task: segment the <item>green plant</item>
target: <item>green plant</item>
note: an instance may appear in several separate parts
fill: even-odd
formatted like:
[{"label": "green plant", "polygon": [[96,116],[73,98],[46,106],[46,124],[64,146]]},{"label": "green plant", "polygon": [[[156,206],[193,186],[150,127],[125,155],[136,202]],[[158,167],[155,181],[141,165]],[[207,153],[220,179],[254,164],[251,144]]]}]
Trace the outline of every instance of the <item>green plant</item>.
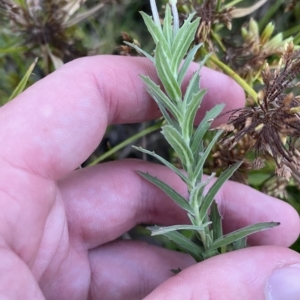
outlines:
[{"label": "green plant", "polygon": [[[139,172],[140,175],[160,188],[187,212],[192,225],[178,225],[167,227],[149,227],[153,235],[163,234],[199,261],[218,254],[241,248],[246,247],[246,237],[253,233],[279,225],[274,222],[254,224],[225,235],[222,230],[222,222],[218,207],[214,200],[215,196],[225,181],[231,177],[241,164],[240,161],[222,172],[218,178],[214,180],[215,174],[205,178],[203,174],[204,163],[223,131],[218,130],[206,148],[203,143],[204,134],[208,131],[213,120],[224,109],[222,104],[216,106],[208,112],[200,124],[194,129],[194,120],[206,91],[199,88],[199,71],[209,56],[206,56],[199,65],[199,70],[194,73],[188,85],[184,95],[181,90],[182,83],[197,52],[202,45],[200,44],[193,45],[194,38],[199,24],[199,18],[194,19],[194,14],[190,14],[181,27],[175,0],[166,5],[165,16],[162,27],[155,1],[150,0],[153,18],[142,12],[143,19],[156,45],[153,56],[144,51],[135,44],[126,43],[150,59],[155,65],[162,87],[154,83],[149,77],[141,76],[146,86],[148,91],[159,107],[166,123],[162,127],[162,133],[172,149],[177,153],[183,167],[182,171],[155,153],[139,147],[140,151],[153,156],[177,174],[187,186],[189,193],[189,200],[184,198],[168,185],[159,179],[147,173]],[[187,230],[191,232],[190,239],[180,232]],[[206,194],[203,192],[211,184]]]}]

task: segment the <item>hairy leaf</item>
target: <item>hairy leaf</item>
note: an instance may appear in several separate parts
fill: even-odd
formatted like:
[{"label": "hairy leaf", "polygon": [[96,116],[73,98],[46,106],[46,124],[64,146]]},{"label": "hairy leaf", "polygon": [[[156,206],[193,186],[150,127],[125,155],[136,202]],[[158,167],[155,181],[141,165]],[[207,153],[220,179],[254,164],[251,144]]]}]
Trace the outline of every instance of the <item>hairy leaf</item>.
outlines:
[{"label": "hairy leaf", "polygon": [[194,127],[194,123],[196,115],[204,96],[206,92],[205,90],[201,90],[197,93],[190,97],[191,99],[188,103],[186,107],[185,112],[183,119],[182,129],[183,133],[183,136],[189,138],[192,136]]},{"label": "hairy leaf", "polygon": [[149,77],[141,76],[142,79],[147,86],[148,90],[150,94],[156,102],[160,103],[177,119],[181,119],[181,113],[176,105],[161,91],[160,86],[156,85]]},{"label": "hairy leaf", "polygon": [[141,14],[147,27],[147,28],[151,35],[155,43],[157,44],[158,42],[162,44],[163,49],[168,52],[167,56],[171,57],[171,53],[170,48],[162,32],[161,28],[158,27],[153,21],[151,17],[143,12],[141,12]]},{"label": "hairy leaf", "polygon": [[195,19],[192,23],[191,21],[195,14],[195,13],[191,14],[190,14],[188,18],[187,18],[182,26],[179,30],[177,34],[174,38],[174,47],[172,47],[172,51],[173,55],[172,57],[171,68],[173,72],[177,72],[180,64],[188,51],[190,47],[196,33],[200,20],[199,18]]},{"label": "hairy leaf", "polygon": [[176,225],[164,227],[154,226],[147,227],[147,229],[151,230],[151,235],[153,236],[163,234],[174,231],[187,230],[203,231],[205,227],[212,223],[211,222],[207,222],[201,226],[191,225]]},{"label": "hairy leaf", "polygon": [[171,198],[182,208],[192,215],[194,215],[194,213],[186,199],[179,194],[172,188],[168,185],[156,177],[153,176],[147,173],[142,172],[138,171],[139,174],[147,180],[149,181],[158,187],[162,190]]},{"label": "hairy leaf", "polygon": [[187,166],[191,166],[193,163],[193,156],[188,144],[186,142],[183,138],[181,134],[174,128],[169,125],[166,125],[162,127],[162,133],[165,137],[168,142],[171,146],[176,152],[184,165]]},{"label": "hairy leaf", "polygon": [[181,85],[186,74],[191,64],[192,63],[195,56],[195,55],[199,49],[203,44],[200,43],[200,44],[193,46],[193,47],[188,53],[188,54],[185,59],[180,68],[180,70],[177,77],[177,80],[180,86],[182,86]]},{"label": "hairy leaf", "polygon": [[216,142],[219,138],[222,133],[222,132],[220,129],[214,136],[205,150],[204,153],[199,154],[199,159],[195,167],[194,172],[194,179],[195,177],[197,182],[198,181],[202,179],[203,171],[204,164],[207,159],[207,158]]},{"label": "hairy leaf", "polygon": [[213,242],[210,248],[211,249],[216,249],[220,247],[228,245],[232,243],[248,236],[254,233],[268,229],[273,228],[281,224],[277,222],[265,222],[263,223],[259,223],[251,225],[248,226],[230,233],[221,237]]},{"label": "hairy leaf", "polygon": [[208,211],[210,207],[213,202],[214,198],[221,187],[232,175],[239,167],[242,163],[242,161],[236,163],[232,166],[221,173],[219,177],[211,187],[206,195],[199,213],[201,219],[204,220],[207,215]]},{"label": "hairy leaf", "polygon": [[173,36],[172,23],[172,19],[170,7],[167,3],[166,7],[165,16],[163,24],[163,33],[168,44],[169,45],[171,46],[173,42]]},{"label": "hairy leaf", "polygon": [[159,160],[161,162],[175,173],[186,183],[188,184],[189,183],[189,179],[184,175],[182,171],[177,168],[162,157],[158,155],[154,152],[149,151],[140,147],[136,147],[134,146],[132,147],[142,152],[152,156]]},{"label": "hairy leaf", "polygon": [[222,218],[219,211],[217,203],[214,200],[211,206],[210,217],[211,223],[212,221],[213,236],[213,240],[216,240],[222,237],[223,235],[222,222]]},{"label": "hairy leaf", "polygon": [[198,261],[202,259],[201,253],[202,253],[201,247],[196,244],[177,231],[172,231],[174,232],[169,232],[164,234],[167,238],[175,242],[180,248],[189,253]]},{"label": "hairy leaf", "polygon": [[191,145],[191,149],[193,153],[199,153],[199,146],[202,140],[204,135],[210,127],[211,124],[214,118],[220,114],[220,113],[223,109],[225,105],[223,104],[218,104],[213,108],[209,111],[208,111],[203,119],[198,126],[193,136]]},{"label": "hairy leaf", "polygon": [[181,102],[182,96],[181,89],[176,79],[177,75],[173,73],[170,67],[170,63],[168,55],[165,51],[160,43],[158,43],[156,48],[155,55],[155,64],[157,71],[158,76],[163,84],[164,87],[171,100],[178,103]]}]

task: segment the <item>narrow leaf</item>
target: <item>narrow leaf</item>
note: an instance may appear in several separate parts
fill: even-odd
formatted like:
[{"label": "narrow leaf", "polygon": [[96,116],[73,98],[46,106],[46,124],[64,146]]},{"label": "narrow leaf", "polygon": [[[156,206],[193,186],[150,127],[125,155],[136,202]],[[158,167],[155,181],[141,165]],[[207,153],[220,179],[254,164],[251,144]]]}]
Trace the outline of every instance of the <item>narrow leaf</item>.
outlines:
[{"label": "narrow leaf", "polygon": [[158,187],[162,190],[171,198],[183,209],[192,215],[194,215],[194,213],[186,199],[179,194],[173,189],[168,185],[156,177],[153,176],[147,173],[142,172],[138,171],[138,175],[139,174],[144,178],[152,183]]},{"label": "narrow leaf", "polygon": [[259,223],[247,226],[243,228],[230,233],[214,241],[211,246],[210,249],[216,249],[220,247],[228,245],[238,240],[246,237],[254,233],[265,230],[273,228],[281,224],[277,222],[265,222],[263,223]]},{"label": "narrow leaf", "polygon": [[172,72],[170,68],[170,56],[165,52],[162,44],[158,43],[156,48],[155,57],[155,64],[157,71],[158,76],[163,84],[164,87],[169,97],[175,102],[181,102],[182,96],[181,89],[176,79],[177,75]]},{"label": "narrow leaf", "polygon": [[159,102],[159,101],[155,99],[156,102],[167,124],[168,124],[172,126],[178,130],[179,130],[179,124],[173,119],[171,117],[169,113],[163,105],[163,104]]},{"label": "narrow leaf", "polygon": [[194,159],[191,151],[189,147],[186,142],[178,131],[174,128],[169,125],[166,125],[162,127],[162,133],[165,137],[168,142],[178,155],[182,162],[185,166],[189,166],[193,164]]},{"label": "narrow leaf", "polygon": [[12,100],[14,98],[20,94],[25,88],[29,78],[38,60],[38,58],[36,58],[32,64],[30,66],[20,82],[19,83],[18,85],[11,95],[8,101]]},{"label": "narrow leaf", "polygon": [[217,203],[214,200],[211,206],[210,217],[212,224],[213,240],[216,240],[222,237],[223,235],[222,222],[222,218],[219,211]]},{"label": "narrow leaf", "polygon": [[190,195],[190,206],[194,208],[192,209],[195,209],[195,207],[200,207],[201,204],[204,198],[204,191],[206,184],[203,182],[201,182],[195,187],[191,190]]},{"label": "narrow leaf", "polygon": [[190,65],[193,61],[196,53],[197,53],[198,50],[203,44],[200,43],[200,44],[194,46],[189,52],[186,58],[182,64],[182,65],[178,74],[177,80],[180,86],[181,86],[182,83],[188,69],[189,69]]},{"label": "narrow leaf", "polygon": [[205,198],[204,191],[205,188],[212,179],[213,178],[215,177],[215,173],[212,173],[211,175],[206,178],[207,179],[201,182],[198,182],[196,186],[191,190],[190,195],[190,205],[195,211],[195,207],[196,207],[198,211],[201,206],[204,198]]},{"label": "narrow leaf", "polygon": [[176,225],[164,227],[154,226],[147,227],[147,229],[151,230],[151,235],[153,236],[158,235],[165,234],[169,232],[183,230],[190,230],[199,231],[203,231],[205,227],[211,224],[211,222],[207,222],[201,226],[191,225]]},{"label": "narrow leaf", "polygon": [[186,90],[185,96],[183,101],[187,103],[190,101],[192,95],[198,92],[199,91],[200,73],[201,68],[203,67],[209,56],[210,55],[206,55],[202,61],[198,65],[198,69],[193,75],[190,81]]},{"label": "narrow leaf", "polygon": [[202,179],[203,171],[204,164],[206,161],[213,147],[219,138],[222,133],[222,130],[219,130],[214,136],[205,150],[204,153],[201,153],[201,157],[199,154],[199,159],[195,167],[194,172],[194,179],[195,177],[197,181]]},{"label": "narrow leaf", "polygon": [[196,244],[184,236],[180,233],[175,231],[171,232],[169,232],[163,235],[165,236],[169,239],[173,241],[182,249],[189,253],[198,261],[202,260],[201,252],[201,247]]},{"label": "narrow leaf", "polygon": [[160,43],[161,43],[164,50],[168,52],[167,53],[168,57],[171,57],[171,52],[168,44],[162,32],[161,28],[158,27],[154,22],[151,17],[143,12],[141,12],[141,14],[144,20],[145,24],[153,39],[155,43],[155,44]]},{"label": "narrow leaf", "polygon": [[232,246],[233,250],[237,250],[246,248],[247,246],[247,238],[245,237],[240,239],[239,239],[236,241],[232,243]]},{"label": "narrow leaf", "polygon": [[138,46],[136,44],[125,41],[123,42],[127,45],[128,45],[134,49],[138,52],[139,52],[149,59],[151,61],[154,63],[155,62],[154,57],[153,57],[145,51]]},{"label": "narrow leaf", "polygon": [[148,90],[148,91],[153,98],[157,102],[161,103],[173,116],[175,118],[178,120],[182,119],[181,118],[181,112],[180,112],[175,104],[161,91],[160,86],[155,84],[149,77],[141,76],[142,79],[147,86]]},{"label": "narrow leaf", "polygon": [[172,37],[173,33],[172,26],[172,19],[170,7],[167,3],[166,5],[165,18],[164,17],[163,28],[163,33],[168,44],[168,45],[172,45]]},{"label": "narrow leaf", "polygon": [[191,137],[194,129],[194,123],[197,112],[200,106],[204,96],[206,92],[205,90],[199,90],[198,93],[191,96],[191,101],[189,101],[187,105],[185,110],[185,114],[183,119],[183,123],[182,127],[183,131],[183,136],[187,137]]},{"label": "narrow leaf", "polygon": [[189,15],[188,19],[186,19],[184,23],[179,30],[174,40],[172,51],[173,56],[172,57],[171,68],[173,72],[178,72],[178,70],[179,66],[189,49],[194,39],[200,20],[199,18],[195,19],[192,23],[191,21],[195,14],[195,13]]},{"label": "narrow leaf", "polygon": [[204,199],[202,207],[200,209],[199,214],[201,219],[203,220],[207,214],[210,207],[218,191],[219,191],[221,187],[232,175],[239,167],[243,162],[242,161],[234,164],[234,165],[222,172],[218,178],[209,190]]},{"label": "narrow leaf", "polygon": [[[198,69],[193,75],[191,79],[190,80],[185,93],[183,101],[186,104],[188,104],[189,101],[191,101],[193,95],[199,92],[199,85],[200,77],[199,73],[200,69]],[[204,89],[203,91],[205,91]]]},{"label": "narrow leaf", "polygon": [[211,124],[213,119],[220,114],[220,113],[223,109],[225,105],[223,104],[219,104],[206,113],[205,117],[203,118],[201,122],[198,126],[195,132],[192,140],[191,147],[193,153],[197,153],[199,148],[199,144],[200,144],[202,140],[204,135],[210,127]]},{"label": "narrow leaf", "polygon": [[142,152],[152,156],[159,160],[161,162],[175,173],[186,183],[189,183],[189,179],[177,168],[162,157],[158,155],[154,152],[149,151],[140,147],[133,146],[133,148],[134,148]]}]

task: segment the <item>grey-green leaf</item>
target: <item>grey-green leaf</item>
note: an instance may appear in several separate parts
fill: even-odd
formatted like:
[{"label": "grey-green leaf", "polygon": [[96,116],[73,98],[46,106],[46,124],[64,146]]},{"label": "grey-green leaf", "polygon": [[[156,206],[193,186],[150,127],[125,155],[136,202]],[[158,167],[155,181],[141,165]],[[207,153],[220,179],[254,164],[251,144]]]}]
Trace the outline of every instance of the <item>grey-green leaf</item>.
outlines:
[{"label": "grey-green leaf", "polygon": [[192,23],[191,21],[194,16],[195,13],[194,13],[189,15],[189,16],[179,30],[174,40],[172,51],[173,56],[172,57],[171,68],[173,72],[178,72],[178,70],[179,66],[189,49],[194,39],[200,20],[199,18],[195,19]]},{"label": "grey-green leaf", "polygon": [[206,185],[205,182],[201,182],[203,183],[200,183],[191,190],[190,195],[190,204],[193,209],[195,209],[195,207],[200,207],[201,204],[204,198],[204,190]]},{"label": "grey-green leaf", "polygon": [[182,94],[181,89],[177,81],[177,74],[172,72],[171,68],[170,67],[170,57],[168,57],[168,53],[166,52],[165,51],[162,44],[158,43],[156,48],[155,55],[155,64],[157,71],[158,76],[160,79],[168,95],[174,102],[178,103],[182,101]]},{"label": "grey-green leaf", "polygon": [[206,216],[211,205],[217,193],[220,189],[222,185],[226,182],[239,167],[243,162],[242,161],[236,163],[221,173],[217,180],[215,182],[209,190],[206,195],[201,208],[200,209],[199,214],[201,219],[204,220],[205,216]]},{"label": "grey-green leaf", "polygon": [[216,240],[222,237],[223,235],[222,222],[222,218],[219,211],[217,203],[214,200],[211,206],[210,217],[212,224],[213,240]]},{"label": "grey-green leaf", "polygon": [[182,65],[178,74],[177,80],[180,86],[182,86],[181,85],[186,74],[191,64],[194,59],[195,55],[199,49],[202,45],[201,43],[199,44],[194,46],[189,52],[187,56],[182,64]]},{"label": "grey-green leaf", "polygon": [[204,65],[208,57],[208,55],[206,55],[204,59],[199,63],[198,64],[198,68],[196,72],[195,72],[190,80],[187,88],[185,94],[183,102],[188,104],[192,97],[190,97],[198,92],[199,92],[200,76],[200,71],[201,69]]},{"label": "grey-green leaf", "polygon": [[150,16],[143,12],[141,12],[141,14],[144,20],[145,24],[153,39],[156,44],[158,43],[158,42],[162,44],[163,49],[168,52],[168,56],[171,57],[171,52],[168,44],[162,32],[161,28],[158,27],[154,22]]},{"label": "grey-green leaf", "polygon": [[173,127],[169,125],[166,125],[162,127],[162,133],[165,137],[168,142],[178,155],[184,166],[189,166],[193,164],[193,156],[191,151],[185,140],[183,138],[181,134]]},{"label": "grey-green leaf", "polygon": [[167,3],[166,5],[166,8],[164,21],[163,26],[163,33],[168,44],[171,46],[173,41],[172,42],[173,36],[172,23],[172,19],[170,7]]},{"label": "grey-green leaf", "polygon": [[142,79],[147,86],[148,90],[148,91],[155,101],[162,104],[177,120],[182,118],[181,113],[175,104],[161,91],[160,86],[156,85],[149,77],[141,76]]},{"label": "grey-green leaf", "polygon": [[214,136],[205,150],[204,153],[199,154],[199,160],[198,160],[194,170],[194,178],[196,178],[196,181],[200,181],[202,177],[204,164],[213,147],[219,138],[222,133],[222,132],[220,129]]},{"label": "grey-green leaf", "polygon": [[152,183],[158,187],[162,190],[171,198],[183,209],[192,215],[194,215],[194,213],[192,209],[186,199],[183,197],[172,188],[168,185],[156,177],[153,176],[147,173],[142,172],[138,171],[139,174],[144,178]]},{"label": "grey-green leaf", "polygon": [[135,44],[125,41],[123,42],[127,45],[128,45],[134,49],[138,52],[139,52],[149,59],[151,61],[154,63],[155,61],[154,62],[154,57],[153,57],[145,51]]},{"label": "grey-green leaf", "polygon": [[189,138],[192,136],[194,128],[194,123],[197,112],[200,106],[204,96],[206,92],[205,90],[201,90],[195,94],[191,96],[191,100],[188,103],[185,110],[185,115],[184,113],[182,128],[183,132],[183,136]]},{"label": "grey-green leaf", "polygon": [[[199,85],[200,77],[199,73],[200,69],[198,69],[193,75],[191,79],[190,80],[185,93],[183,101],[186,105],[191,101],[193,95],[199,92]],[[206,90],[201,90],[204,91]]]},{"label": "grey-green leaf", "polygon": [[151,230],[151,235],[153,236],[163,234],[174,231],[186,230],[203,231],[205,227],[211,224],[211,222],[207,222],[201,226],[191,225],[176,225],[163,227],[155,226],[151,226],[146,228],[150,230]]},{"label": "grey-green leaf", "polygon": [[199,146],[202,140],[204,135],[210,127],[211,124],[213,119],[220,114],[220,113],[223,109],[225,105],[223,104],[219,104],[206,113],[205,117],[203,118],[201,122],[198,126],[193,136],[191,147],[193,153],[199,153]]},{"label": "grey-green leaf", "polygon": [[158,155],[154,152],[149,151],[140,147],[136,147],[134,146],[132,147],[142,152],[152,156],[159,160],[161,162],[166,166],[176,173],[184,182],[188,184],[189,183],[189,179],[184,175],[182,171],[181,171],[177,168],[162,157]]},{"label": "grey-green leaf", "polygon": [[235,250],[243,249],[247,247],[247,237],[242,237],[244,238],[239,239],[232,243],[232,249]]},{"label": "grey-green leaf", "polygon": [[202,256],[201,255],[202,251],[201,247],[196,244],[184,236],[180,233],[176,231],[172,231],[174,232],[169,232],[164,234],[167,238],[173,241],[182,249],[189,253],[198,261],[202,260]]},{"label": "grey-green leaf", "polygon": [[172,118],[167,110],[162,103],[160,103],[156,98],[155,100],[162,114],[164,119],[165,119],[166,123],[172,126],[178,130],[179,130],[179,124]]},{"label": "grey-green leaf", "polygon": [[273,228],[281,224],[277,222],[265,222],[263,223],[259,223],[247,226],[243,228],[230,233],[221,237],[213,242],[210,248],[211,249],[216,249],[230,244],[238,240],[246,237],[254,233],[265,230]]}]

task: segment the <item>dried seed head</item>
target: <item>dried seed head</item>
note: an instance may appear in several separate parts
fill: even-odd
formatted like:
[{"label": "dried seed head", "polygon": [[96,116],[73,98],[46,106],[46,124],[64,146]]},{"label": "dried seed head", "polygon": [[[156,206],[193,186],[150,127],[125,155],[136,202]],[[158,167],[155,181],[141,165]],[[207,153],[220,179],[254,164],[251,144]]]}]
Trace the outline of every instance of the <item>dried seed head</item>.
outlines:
[{"label": "dried seed head", "polygon": [[[0,12],[9,23],[9,30],[15,35],[20,36],[24,44],[30,48],[34,55],[40,56],[41,51],[45,54],[50,51],[54,50],[56,55],[62,57],[67,56],[72,58],[85,55],[86,53],[78,40],[71,34],[75,32],[67,29],[71,26],[84,19],[102,7],[108,0],[104,0],[96,6],[80,15],[74,16],[75,12],[81,7],[86,0],[25,0],[21,1],[11,0],[0,0]],[[76,47],[73,46],[77,43]]]},{"label": "dried seed head", "polygon": [[276,167],[275,172],[277,175],[284,178],[288,181],[290,180],[292,173],[290,168],[283,164],[283,166],[282,164],[279,168],[279,166]]},{"label": "dried seed head", "polygon": [[[198,0],[179,0],[177,5],[182,6],[189,7],[191,11],[195,11],[196,13],[195,17],[200,17],[200,21],[196,36],[195,37],[195,44],[202,43],[207,43],[210,50],[213,51],[214,49],[212,38],[212,27],[214,24],[221,23],[225,25],[230,30],[232,26],[231,23],[232,17],[231,13],[234,9],[233,7],[229,8],[220,8],[219,12],[217,8],[217,0],[205,0],[200,4]],[[182,21],[187,17],[182,14]]]},{"label": "dried seed head", "polygon": [[[135,50],[135,49],[128,45],[121,45],[116,48],[116,53],[123,56],[142,56],[142,54]],[[137,45],[139,48],[140,46],[140,42],[130,36],[127,32],[121,32],[121,34],[123,42],[129,42],[129,43]]]},{"label": "dried seed head", "polygon": [[252,168],[255,169],[260,169],[264,167],[265,165],[265,159],[263,159],[259,157],[258,157],[253,161]]},{"label": "dried seed head", "polygon": [[[258,24],[255,20],[251,19],[248,25],[242,27],[242,36],[244,40],[242,45],[237,46],[233,46],[231,40],[225,41],[228,44],[225,58],[227,63],[244,79],[252,84],[254,78],[259,79],[262,66],[265,71],[267,77],[269,72],[268,67],[264,66],[266,59],[267,58],[273,55],[282,55],[284,51],[284,46],[293,39],[289,38],[284,40],[281,32],[273,37],[272,36],[274,29],[274,24],[272,23],[267,24],[260,36]],[[272,64],[276,64],[275,60]]]},{"label": "dried seed head", "polygon": [[[259,105],[252,107],[248,107],[233,111],[227,125],[233,125],[234,131],[227,132],[223,140],[223,145],[228,147],[229,150],[240,141],[243,137],[248,136],[253,140],[253,147],[257,157],[261,155],[271,156],[275,161],[277,165],[277,174],[286,178],[290,178],[289,170],[293,171],[299,169],[299,157],[295,142],[300,138],[300,106],[299,97],[295,97],[293,93],[284,94],[285,88],[290,88],[295,86],[294,80],[300,72],[300,52],[295,50],[290,42],[282,56],[284,67],[276,72],[270,70],[268,64],[262,73],[265,86],[264,92],[259,93]],[[254,166],[259,165],[257,161]],[[288,165],[289,169],[283,167]]]}]

